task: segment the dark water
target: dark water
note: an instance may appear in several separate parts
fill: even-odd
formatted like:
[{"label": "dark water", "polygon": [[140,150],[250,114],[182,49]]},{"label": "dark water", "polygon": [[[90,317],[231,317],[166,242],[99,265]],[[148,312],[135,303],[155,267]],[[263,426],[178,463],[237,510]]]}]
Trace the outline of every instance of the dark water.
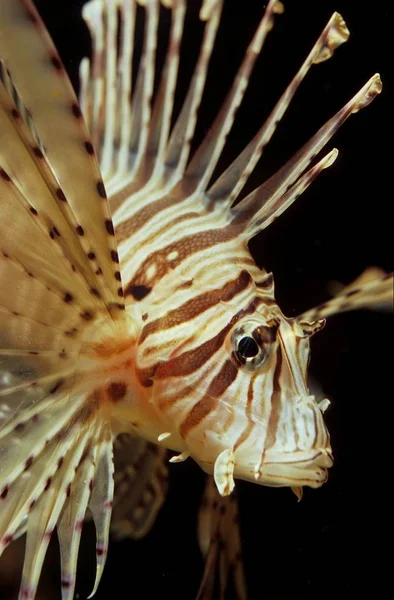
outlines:
[{"label": "dark water", "polygon": [[[387,208],[392,198],[392,139],[388,136],[393,104],[388,55],[389,26],[393,18],[386,0],[367,10],[361,3],[329,0],[320,3],[289,0],[256,66],[253,78],[220,166],[226,166],[254,134],[321,31],[333,10],[341,12],[351,31],[351,40],[337,51],[333,59],[312,69],[247,188],[252,189],[284,162],[322,124],[355,93],[376,70],[381,73],[385,91],[370,107],[351,117],[329,146],[340,148],[339,158],[288,212],[250,245],[257,262],[274,272],[278,301],[285,314],[294,315],[326,299],[328,281],[351,281],[369,264],[392,270],[392,222]],[[243,547],[250,600],[370,596],[377,599],[385,588],[383,549],[390,515],[385,510],[386,485],[391,483],[391,438],[385,426],[391,416],[393,354],[391,349],[392,321],[388,315],[361,312],[333,317],[324,331],[313,340],[311,370],[333,403],[326,415],[336,460],[327,484],[319,491],[306,490],[303,501],[298,504],[289,490],[272,490],[245,483],[237,484],[240,498]],[[195,519],[204,478],[198,468],[190,461],[170,467],[171,484],[168,499],[152,532],[142,542],[113,543],[97,600],[112,598],[171,598],[175,600],[193,600],[203,567],[195,536]],[[201,140],[220,103],[261,14],[263,3],[231,0],[225,10],[198,131]],[[36,0],[38,6],[75,84],[80,57],[89,52],[89,38],[79,14],[83,1],[61,0]],[[81,546],[77,591],[83,600],[93,584],[93,529],[88,525]],[[38,598],[46,600],[59,597],[59,577],[56,541],[51,545]],[[16,598],[23,542],[5,554],[9,569],[15,569],[15,578],[6,589],[0,585],[0,599]],[[187,38],[191,45],[200,32],[195,17],[197,10],[189,11]]]}]

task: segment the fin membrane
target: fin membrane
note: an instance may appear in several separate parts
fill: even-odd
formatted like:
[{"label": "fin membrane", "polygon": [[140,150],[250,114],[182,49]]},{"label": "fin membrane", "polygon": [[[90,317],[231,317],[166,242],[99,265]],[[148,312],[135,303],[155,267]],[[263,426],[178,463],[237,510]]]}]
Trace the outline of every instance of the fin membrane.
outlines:
[{"label": "fin membrane", "polygon": [[0,124],[2,139],[0,150],[0,191],[1,201],[0,246],[0,552],[26,530],[27,539],[20,600],[34,599],[47,547],[54,529],[58,525],[62,564],[62,599],[73,598],[80,532],[87,507],[92,511],[97,533],[97,570],[95,590],[100,579],[106,557],[113,497],[112,432],[103,410],[98,383],[92,383],[91,371],[98,368],[86,353],[92,339],[127,336],[118,254],[108,202],[95,155],[76,98],[57,53],[32,2],[28,0],[1,0],[0,7]]}]

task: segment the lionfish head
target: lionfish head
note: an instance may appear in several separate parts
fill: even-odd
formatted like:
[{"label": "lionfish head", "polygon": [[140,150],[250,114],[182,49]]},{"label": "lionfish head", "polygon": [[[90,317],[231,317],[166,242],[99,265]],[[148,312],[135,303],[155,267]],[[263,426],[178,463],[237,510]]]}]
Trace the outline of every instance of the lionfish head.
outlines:
[{"label": "lionfish head", "polygon": [[[178,308],[146,324],[141,336],[141,351],[146,358],[156,352],[155,366],[145,369],[146,383],[152,390],[151,401],[164,417],[169,433],[169,446],[183,451],[173,462],[191,455],[205,471],[213,473],[219,490],[223,495],[232,492],[235,477],[271,486],[318,487],[326,481],[328,468],[332,465],[329,437],[322,414],[329,401],[318,402],[308,391],[307,374],[310,350],[310,337],[324,325],[325,319],[285,318],[274,299],[272,274],[265,274],[256,281],[247,270],[242,270],[238,276],[219,287],[200,293],[191,312],[192,305],[182,302]],[[173,343],[177,332],[182,330],[182,337],[173,344],[164,358],[164,345],[157,345],[158,336],[164,332]]]},{"label": "lionfish head", "polygon": [[[323,412],[329,401],[319,401],[309,393],[307,375],[310,352],[309,338],[324,325],[325,321],[305,322],[285,317],[276,304],[266,307],[262,303],[252,317],[247,316],[236,323],[228,338],[227,347],[230,359],[240,372],[238,390],[232,390],[235,396],[245,396],[241,403],[245,406],[246,424],[239,431],[239,436],[234,446],[234,475],[243,479],[253,479],[263,484],[273,486],[304,486],[319,487],[327,480],[327,469],[332,465],[331,449],[328,432],[323,419]],[[234,408],[237,414],[237,404]]]},{"label": "lionfish head", "polygon": [[[325,321],[307,322],[285,317],[277,305],[273,303],[267,306],[257,295],[255,302],[257,306],[255,312],[234,320],[234,325],[228,332],[224,343],[221,364],[217,366],[215,384],[210,386],[208,402],[214,400],[217,410],[206,420],[203,438],[197,441],[190,435],[189,444],[203,445],[207,450],[207,461],[202,466],[207,469],[212,461],[214,474],[219,490],[223,493],[230,492],[233,486],[233,477],[252,481],[271,486],[289,486],[295,488],[302,486],[319,487],[327,480],[327,469],[333,465],[329,436],[322,415],[329,401],[319,401],[309,393],[307,375],[310,352],[309,338],[324,325]],[[214,397],[215,391],[224,390],[220,396]],[[198,456],[203,453],[199,447]]]}]

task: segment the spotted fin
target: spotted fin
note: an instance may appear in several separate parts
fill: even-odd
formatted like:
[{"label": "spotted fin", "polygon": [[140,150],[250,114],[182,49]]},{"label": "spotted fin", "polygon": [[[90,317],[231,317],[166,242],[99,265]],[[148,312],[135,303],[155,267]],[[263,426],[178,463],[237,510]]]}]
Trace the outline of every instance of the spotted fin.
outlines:
[{"label": "spotted fin", "polygon": [[115,493],[111,531],[117,539],[128,537],[138,539],[146,535],[153,525],[165,498],[168,485],[168,476],[165,458],[167,453],[165,449],[128,434],[121,434],[116,440],[114,446],[115,468]]},{"label": "spotted fin", "polygon": [[[78,552],[80,529],[88,501],[93,513],[98,534],[97,573],[97,582],[100,578],[106,554],[113,491],[112,470],[112,445],[109,427],[96,411],[92,410],[85,394],[77,392],[72,379],[51,396],[51,400],[46,396],[18,416],[18,411],[11,415],[0,430],[0,444],[2,455],[2,466],[0,486],[1,509],[0,514],[0,553],[12,541],[26,530],[27,534],[26,551],[19,599],[34,599],[47,547],[55,527],[59,523],[58,532],[62,556],[63,598],[71,598],[75,579],[76,557]],[[96,443],[98,447],[98,459],[93,461]]]},{"label": "spotted fin", "polygon": [[50,538],[57,525],[62,559],[63,599],[71,599],[73,595],[80,531],[86,508],[90,506],[97,532],[97,564],[96,589],[105,562],[113,494],[112,434],[105,414],[97,378],[86,375],[98,366],[87,351],[90,341],[99,337],[128,335],[123,326],[125,317],[115,241],[108,205],[95,158],[74,94],[38,14],[30,0],[0,0],[0,126],[2,137],[0,152],[0,188],[1,206],[0,239],[0,552],[25,531],[27,539],[20,600],[33,600]]},{"label": "spotted fin", "polygon": [[237,600],[247,600],[247,593],[243,567],[239,527],[238,502],[235,491],[229,496],[219,495],[212,477],[208,477],[198,517],[198,538],[201,551],[205,559],[204,573],[196,600],[225,600],[226,592],[229,588],[233,588],[233,597]]},{"label": "spotted fin", "polygon": [[[29,143],[28,134],[19,127],[17,114],[10,105],[4,104],[3,108],[17,133],[38,170],[54,197],[50,202],[45,199],[50,220],[55,210],[50,204],[56,205],[59,223],[62,221],[60,213],[66,218],[71,229],[78,236],[70,253],[78,253],[80,262],[84,254],[84,270],[91,272],[90,279],[94,280],[95,294],[103,298],[108,309],[120,318],[123,305],[114,231],[105,189],[87,130],[83,121],[82,114],[65,70],[54,46],[31,0],[3,0],[0,4],[0,56],[18,98],[23,99],[24,111],[18,111],[21,117],[28,115],[29,121],[34,123],[34,131],[39,143],[38,149],[45,158],[40,166],[41,154]],[[32,182],[37,181],[38,175],[33,176],[31,166],[29,178],[24,176],[25,162],[19,160],[24,152],[14,143],[11,149],[12,155],[5,161],[12,164],[11,175],[21,194],[27,196]],[[30,203],[38,212],[39,206],[34,206],[42,188],[36,183]],[[61,237],[70,233],[55,225]]]}]

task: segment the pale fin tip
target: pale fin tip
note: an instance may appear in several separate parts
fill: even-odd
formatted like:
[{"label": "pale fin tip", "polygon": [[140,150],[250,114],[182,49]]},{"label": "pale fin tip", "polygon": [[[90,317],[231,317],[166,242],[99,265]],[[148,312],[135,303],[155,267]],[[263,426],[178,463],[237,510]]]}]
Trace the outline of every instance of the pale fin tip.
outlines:
[{"label": "pale fin tip", "polygon": [[235,456],[232,449],[223,450],[216,459],[214,466],[214,481],[221,496],[226,496],[232,493],[235,486],[233,474],[235,465]]},{"label": "pale fin tip", "polygon": [[382,92],[383,85],[379,73],[375,73],[369,80],[365,85],[360,92],[361,97],[359,101],[355,105],[352,111],[352,115],[356,113],[360,110],[368,106],[375,98],[378,95]]},{"label": "pale fin tip", "polygon": [[189,458],[190,454],[189,452],[182,452],[181,454],[177,455],[174,456],[169,459],[169,462],[174,464],[175,463],[183,462]]},{"label": "pale fin tip", "polygon": [[338,156],[339,152],[337,148],[333,148],[325,157],[323,160],[324,160],[323,169],[330,167],[335,161]]},{"label": "pale fin tip", "polygon": [[324,43],[317,56],[313,59],[313,64],[318,64],[327,60],[332,57],[336,49],[349,39],[350,33],[342,16],[338,12],[334,12],[329,21],[325,29],[325,38]]}]

